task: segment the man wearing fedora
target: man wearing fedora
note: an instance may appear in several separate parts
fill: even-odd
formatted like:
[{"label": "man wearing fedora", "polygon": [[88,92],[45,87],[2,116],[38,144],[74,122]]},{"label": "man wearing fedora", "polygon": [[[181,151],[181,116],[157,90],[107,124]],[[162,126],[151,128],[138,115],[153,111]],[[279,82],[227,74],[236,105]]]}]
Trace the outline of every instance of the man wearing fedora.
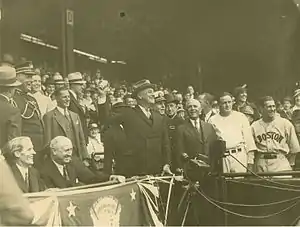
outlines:
[{"label": "man wearing fedora", "polygon": [[80,98],[83,94],[83,90],[86,83],[87,82],[83,80],[82,74],[79,72],[75,72],[68,75],[69,84],[70,88],[69,93],[70,91],[70,101],[69,110],[73,111],[73,112],[78,114],[80,119],[86,143],[88,142],[88,131],[87,124],[86,120],[88,115],[88,110],[87,112],[86,108],[81,105],[80,106],[79,96]]},{"label": "man wearing fedora", "polygon": [[142,80],[133,85],[134,90],[133,95],[137,100],[137,106],[133,108],[128,107],[123,109],[122,113],[113,117],[113,121],[123,125],[127,139],[128,147],[127,158],[128,156],[128,165],[134,165],[135,168],[131,175],[143,175],[152,174],[154,175],[163,173],[171,173],[170,168],[170,144],[168,135],[168,131],[166,123],[166,118],[155,111],[151,111],[155,103],[154,88],[154,84],[151,84],[149,80]]},{"label": "man wearing fedora", "polygon": [[13,138],[21,135],[21,115],[20,111],[17,107],[13,100],[13,97],[15,92],[15,88],[21,84],[16,78],[16,71],[13,67],[7,66],[0,66],[0,107],[1,111],[0,126],[0,147],[3,147],[6,143]]},{"label": "man wearing fedora", "polygon": [[16,101],[17,106],[21,112],[22,122],[22,128],[21,135],[30,137],[34,146],[34,148],[37,153],[35,157],[35,164],[38,165],[42,162],[42,153],[40,152],[44,147],[44,125],[41,117],[41,113],[38,105],[36,99],[28,94],[31,90],[32,77],[35,73],[31,62],[26,62],[21,64],[16,67],[17,78],[21,83],[21,84],[16,91],[14,97],[15,103]]}]

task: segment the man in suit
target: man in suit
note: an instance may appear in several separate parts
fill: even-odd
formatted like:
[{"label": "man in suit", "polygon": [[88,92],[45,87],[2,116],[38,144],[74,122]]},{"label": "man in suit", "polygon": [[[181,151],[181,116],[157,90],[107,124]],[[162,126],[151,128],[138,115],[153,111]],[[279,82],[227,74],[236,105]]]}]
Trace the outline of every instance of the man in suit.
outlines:
[{"label": "man in suit", "polygon": [[122,124],[127,138],[128,146],[128,165],[133,165],[136,166],[132,175],[138,175],[161,174],[162,172],[171,173],[170,168],[171,161],[170,160],[170,145],[167,126],[165,117],[156,112],[151,110],[155,102],[154,91],[154,85],[148,80],[143,80],[134,84],[134,90],[133,95],[137,100],[137,106],[133,108],[128,107],[123,110],[121,114],[114,116],[112,120],[118,124]]},{"label": "man in suit", "polygon": [[1,168],[0,175],[0,225],[7,226],[5,225],[18,226],[26,226],[31,224],[34,218],[34,215],[30,207],[29,201],[24,198],[21,191],[16,182],[9,166],[2,155],[0,155],[0,170]]},{"label": "man in suit", "polygon": [[44,125],[41,117],[41,113],[38,106],[36,99],[28,94],[31,90],[32,76],[35,75],[31,62],[26,62],[21,64],[16,67],[17,79],[22,83],[19,88],[15,91],[14,99],[18,107],[21,112],[22,122],[22,128],[21,135],[30,137],[34,146],[34,148],[37,153],[35,156],[35,160],[36,168],[41,163],[42,157],[42,153],[40,152],[44,147]]},{"label": "man in suit", "polygon": [[16,77],[16,73],[15,69],[9,66],[0,66],[0,107],[1,111],[0,126],[0,148],[4,146],[9,140],[13,138],[21,135],[21,115],[20,111],[16,106],[12,98],[13,98],[15,91],[16,86],[19,86],[21,83],[17,81]]},{"label": "man in suit", "polygon": [[204,94],[200,94],[197,99],[200,103],[201,104],[202,112],[200,116],[201,120],[208,122],[210,118],[216,114],[213,110],[212,105],[213,105],[214,97],[214,96],[208,93],[202,93]]},{"label": "man in suit", "polygon": [[172,169],[174,172],[175,168],[173,167],[178,166],[177,161],[176,153],[175,149],[176,145],[176,133],[178,126],[184,123],[184,120],[177,115],[178,105],[178,100],[176,99],[175,98],[173,94],[170,94],[166,95],[166,112],[167,118],[168,134],[170,139],[172,159]]},{"label": "man in suit", "polygon": [[87,109],[81,105],[80,104],[79,97],[83,96],[83,90],[85,86],[86,82],[87,81],[84,81],[82,76],[80,72],[76,72],[68,75],[70,90],[69,89],[70,95],[70,101],[69,110],[75,113],[79,116],[84,135],[85,141],[87,144],[88,136],[88,131],[86,119],[87,119],[88,113]]},{"label": "man in suit", "polygon": [[45,190],[45,187],[41,179],[38,171],[33,167],[34,161],[33,157],[36,153],[34,150],[33,145],[29,137],[16,137],[8,142],[6,146],[5,146],[3,150],[3,154],[11,168],[12,172],[17,183],[19,187],[24,193],[37,192]]},{"label": "man in suit", "polygon": [[182,125],[178,126],[177,135],[176,140],[177,138],[176,152],[177,150],[177,161],[179,165],[178,167],[181,168],[183,167],[182,154],[186,153],[190,158],[194,158],[200,155],[204,155],[208,157],[212,151],[210,150],[215,142],[216,142],[217,138],[215,131],[212,125],[201,120],[200,117],[201,109],[201,105],[199,101],[194,99],[190,99],[186,105],[189,118]]},{"label": "man in suit", "polygon": [[50,154],[46,159],[43,167],[41,171],[41,175],[46,185],[51,188],[62,188],[73,187],[82,184],[89,184],[96,183],[109,180],[115,180],[119,182],[124,182],[126,178],[122,176],[112,175],[111,176],[99,173],[99,174],[94,173],[90,170],[76,157],[72,156],[73,146],[71,140],[66,137],[62,136],[56,136],[50,143]]},{"label": "man in suit", "polygon": [[57,136],[65,136],[71,139],[74,149],[74,155],[78,157],[83,161],[89,157],[86,146],[86,142],[84,138],[84,134],[82,128],[82,124],[78,115],[78,114],[68,110],[70,103],[70,94],[67,88],[61,87],[55,91],[55,95],[57,103],[57,107],[53,110],[45,114],[43,119],[45,124],[45,138],[47,145],[54,138]]},{"label": "man in suit", "polygon": [[[113,169],[115,174],[121,174],[127,177],[132,176],[135,170],[135,165],[132,165],[131,160],[132,162],[132,154],[131,156],[132,151],[128,149],[128,145],[123,125],[116,123],[112,123],[104,133],[104,139],[103,137],[104,145],[104,173],[111,174]],[[112,114],[117,114],[121,112],[123,108],[126,108],[123,103],[113,103],[112,108]],[[112,167],[115,163],[114,168]]]}]

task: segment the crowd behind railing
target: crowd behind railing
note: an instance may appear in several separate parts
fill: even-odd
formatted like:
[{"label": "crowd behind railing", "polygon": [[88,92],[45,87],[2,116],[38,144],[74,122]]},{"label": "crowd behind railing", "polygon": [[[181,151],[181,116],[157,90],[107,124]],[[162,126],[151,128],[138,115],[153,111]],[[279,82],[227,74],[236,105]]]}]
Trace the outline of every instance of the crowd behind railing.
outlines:
[{"label": "crowd behind railing", "polygon": [[[103,75],[99,68],[94,74],[74,72],[64,77],[58,72],[49,73],[37,68],[30,61],[24,61],[19,64],[14,64],[10,61],[3,61],[0,67],[0,106],[1,110],[0,127],[0,145],[2,153],[12,172],[18,186],[24,193],[63,188],[112,180],[123,183],[126,177],[163,174],[181,174],[185,166],[183,156],[194,160],[202,159],[213,167],[215,163],[215,150],[222,142],[224,150],[222,158],[224,173],[249,172],[280,172],[298,169],[298,161],[300,130],[300,89],[295,90],[293,97],[285,97],[281,100],[275,100],[270,96],[263,96],[257,103],[249,102],[247,92],[247,84],[236,88],[231,93],[225,92],[215,95],[205,92],[196,92],[192,85],[187,87],[186,91],[180,92],[175,89],[156,85],[145,79],[132,84],[124,83],[113,86]],[[5,181],[8,176],[2,175]]]}]

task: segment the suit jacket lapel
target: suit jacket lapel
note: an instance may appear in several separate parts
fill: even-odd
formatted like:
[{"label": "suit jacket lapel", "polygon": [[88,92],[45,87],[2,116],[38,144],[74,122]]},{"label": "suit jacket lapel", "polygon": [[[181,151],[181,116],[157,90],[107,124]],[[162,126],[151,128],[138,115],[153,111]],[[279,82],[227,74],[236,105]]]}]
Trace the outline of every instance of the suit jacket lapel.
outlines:
[{"label": "suit jacket lapel", "polygon": [[20,188],[24,193],[28,193],[28,189],[26,184],[25,183],[24,179],[20,171],[16,165],[14,164],[12,164],[11,167],[12,171],[17,182],[19,187],[20,187]]},{"label": "suit jacket lapel", "polygon": [[54,114],[54,116],[56,120],[61,127],[65,133],[66,135],[66,126],[67,120],[63,114],[56,108]]},{"label": "suit jacket lapel", "polygon": [[[135,109],[135,110],[142,119],[150,126],[152,126],[152,124],[151,120],[147,118],[147,117],[139,106],[138,105]],[[153,113],[152,116],[153,118]]]},{"label": "suit jacket lapel", "polygon": [[200,124],[200,132],[198,132],[198,131],[194,126],[190,120],[188,118],[188,123],[189,129],[191,134],[198,139],[200,143],[204,143],[203,138],[203,137],[201,129],[202,126]]},{"label": "suit jacket lapel", "polygon": [[55,183],[56,186],[62,188],[68,187],[67,186],[67,185],[66,181],[59,171],[57,167],[51,159],[48,160],[49,164],[49,169],[48,169],[50,176],[51,174],[52,179]]},{"label": "suit jacket lapel", "polygon": [[39,185],[39,181],[38,177],[35,172],[32,168],[29,168],[28,171],[29,182],[30,192],[37,192],[41,191],[38,189],[40,189]]},{"label": "suit jacket lapel", "polygon": [[74,103],[77,107],[78,108],[84,113],[85,113],[84,109],[83,108],[79,103],[79,102],[70,91],[70,96]]}]

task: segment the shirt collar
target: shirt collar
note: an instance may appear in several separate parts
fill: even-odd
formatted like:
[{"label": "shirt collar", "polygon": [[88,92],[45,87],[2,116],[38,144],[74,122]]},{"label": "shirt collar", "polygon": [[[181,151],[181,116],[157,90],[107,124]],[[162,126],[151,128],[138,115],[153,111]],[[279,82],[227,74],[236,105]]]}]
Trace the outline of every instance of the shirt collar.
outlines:
[{"label": "shirt collar", "polygon": [[25,180],[25,174],[29,175],[28,174],[28,167],[24,167],[16,163],[17,168],[18,168],[22,175]]},{"label": "shirt collar", "polygon": [[64,115],[65,115],[65,109],[61,108],[62,107],[57,106],[58,111]]}]

